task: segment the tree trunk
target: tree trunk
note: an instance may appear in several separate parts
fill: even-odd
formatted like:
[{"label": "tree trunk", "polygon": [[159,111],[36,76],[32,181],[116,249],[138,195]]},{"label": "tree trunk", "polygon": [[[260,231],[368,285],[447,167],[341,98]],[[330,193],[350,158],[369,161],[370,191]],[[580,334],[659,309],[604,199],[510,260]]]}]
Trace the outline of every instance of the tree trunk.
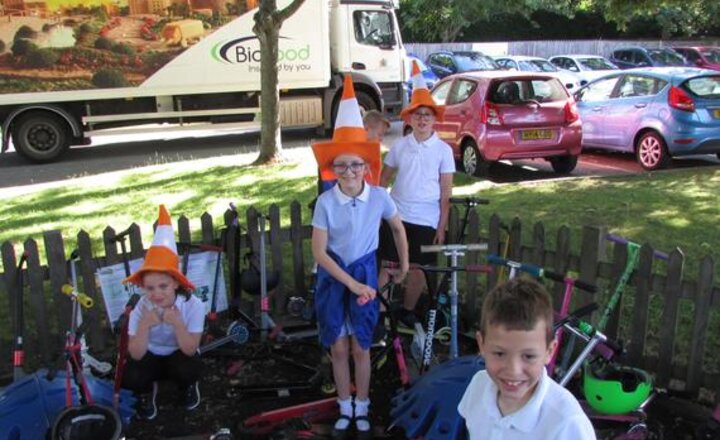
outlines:
[{"label": "tree trunk", "polygon": [[282,148],[280,126],[278,73],[278,43],[280,30],[284,21],[289,17],[303,4],[305,0],[295,0],[283,10],[277,11],[277,0],[261,0],[259,10],[254,17],[255,24],[252,30],[260,42],[261,58],[261,129],[260,153],[254,164],[262,164],[282,160]]}]

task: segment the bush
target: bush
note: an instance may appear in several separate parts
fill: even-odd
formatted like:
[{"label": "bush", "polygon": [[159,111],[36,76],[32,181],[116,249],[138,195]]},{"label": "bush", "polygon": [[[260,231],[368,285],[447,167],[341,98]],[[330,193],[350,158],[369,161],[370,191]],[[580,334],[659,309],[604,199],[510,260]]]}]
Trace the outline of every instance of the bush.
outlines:
[{"label": "bush", "polygon": [[6,49],[6,45],[4,41],[0,39],[0,53],[4,52]]},{"label": "bush", "polygon": [[105,88],[126,87],[130,85],[126,80],[121,72],[113,69],[109,69],[105,68],[100,70],[92,76],[92,82],[96,87],[101,88]]},{"label": "bush", "polygon": [[46,48],[35,50],[30,51],[27,55],[26,62],[29,67],[38,68],[46,68],[51,67],[56,65],[59,59],[59,54],[54,51],[54,50]]},{"label": "bush", "polygon": [[16,56],[23,56],[29,54],[29,53],[38,49],[36,45],[32,42],[26,39],[19,39],[14,42],[11,49],[12,53]]},{"label": "bush", "polygon": [[14,41],[25,39],[32,39],[37,37],[37,32],[30,27],[26,25],[22,25],[16,33],[14,37]]},{"label": "bush", "polygon": [[128,45],[124,43],[116,43],[112,45],[112,49],[111,50],[116,53],[123,55],[133,56],[136,54],[136,50],[131,46]]},{"label": "bush", "polygon": [[94,46],[97,49],[106,50],[110,50],[113,46],[113,42],[109,39],[105,37],[100,37],[96,39]]}]

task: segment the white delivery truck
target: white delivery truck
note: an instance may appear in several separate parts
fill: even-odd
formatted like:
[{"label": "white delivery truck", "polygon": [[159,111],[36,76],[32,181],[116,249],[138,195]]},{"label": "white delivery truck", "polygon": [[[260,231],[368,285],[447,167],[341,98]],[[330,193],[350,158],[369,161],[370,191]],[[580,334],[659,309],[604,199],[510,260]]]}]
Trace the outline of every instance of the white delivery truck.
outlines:
[{"label": "white delivery truck", "polygon": [[[156,130],[159,123],[163,130],[195,129],[203,125],[242,127],[259,127],[260,59],[259,41],[252,31],[257,0],[61,0],[48,1],[0,0],[0,115],[3,153],[11,144],[20,155],[33,162],[53,162],[72,145],[88,144],[93,136]],[[394,112],[406,104],[404,50],[395,14],[396,0],[307,0],[282,26],[279,44],[279,71],[281,127],[306,127],[331,128],[344,73],[351,73],[360,106]],[[278,0],[279,9],[288,5],[290,0]]]}]

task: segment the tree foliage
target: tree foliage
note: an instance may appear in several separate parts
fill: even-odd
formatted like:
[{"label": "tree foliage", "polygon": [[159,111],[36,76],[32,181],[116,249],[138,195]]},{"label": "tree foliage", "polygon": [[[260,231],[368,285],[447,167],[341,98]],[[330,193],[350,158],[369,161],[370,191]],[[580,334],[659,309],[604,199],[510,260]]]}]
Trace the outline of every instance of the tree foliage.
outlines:
[{"label": "tree foliage", "polygon": [[[519,27],[533,21],[529,18],[536,12],[557,14],[568,17],[573,17],[577,14],[602,17],[613,24],[619,32],[632,31],[633,27],[641,26],[659,29],[661,38],[701,36],[718,31],[720,27],[720,2],[713,0],[506,0],[447,0],[440,2],[433,0],[402,0],[400,4],[400,18],[403,24],[403,32],[407,41],[426,42],[449,42],[462,39],[463,34],[471,29],[474,35],[482,32],[475,28],[483,23],[493,23],[499,19],[507,20],[508,16],[514,17]],[[537,33],[542,33],[543,29],[536,29]],[[511,29],[516,35],[518,29]]]}]

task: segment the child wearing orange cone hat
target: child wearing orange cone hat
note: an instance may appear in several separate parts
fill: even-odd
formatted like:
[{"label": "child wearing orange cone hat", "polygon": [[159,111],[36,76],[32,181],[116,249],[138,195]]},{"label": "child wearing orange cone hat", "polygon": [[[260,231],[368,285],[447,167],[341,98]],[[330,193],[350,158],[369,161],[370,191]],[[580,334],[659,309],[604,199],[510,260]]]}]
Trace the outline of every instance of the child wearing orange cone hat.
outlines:
[{"label": "child wearing orange cone hat", "polygon": [[[378,316],[376,253],[380,220],[385,219],[390,226],[400,257],[400,268],[395,274],[395,281],[400,282],[408,270],[407,245],[397,209],[385,190],[375,185],[379,177],[380,165],[380,145],[378,141],[368,141],[350,75],[346,75],[332,141],[312,144],[322,179],[337,179],[337,184],[319,196],[313,214],[312,253],[318,265],[315,305],[321,344],[330,349],[341,417],[336,421],[333,431],[333,438],[345,438],[353,422],[359,439],[373,438],[368,416],[370,375],[371,371],[369,350]],[[353,403],[351,396],[349,358],[351,353],[354,359],[356,395]]]},{"label": "child wearing orange cone hat", "polygon": [[203,365],[197,355],[197,351],[204,326],[205,310],[201,300],[190,293],[196,288],[178,269],[179,260],[170,216],[164,205],[160,205],[158,222],[153,241],[140,268],[122,282],[136,284],[144,290],[144,294],[130,315],[128,329],[129,339],[128,348],[129,356],[123,378],[123,387],[134,391],[138,397],[137,416],[142,419],[151,420],[157,416],[156,396],[157,392],[157,381],[167,379],[177,384],[184,392],[184,404],[187,411],[195,408],[200,404],[199,382]]},{"label": "child wearing orange cone hat", "polygon": [[[436,254],[421,252],[421,245],[444,244],[449,214],[449,209],[455,163],[451,147],[438,137],[434,129],[434,124],[443,120],[445,107],[436,104],[427,86],[417,63],[413,61],[413,91],[410,104],[401,111],[401,117],[410,124],[413,132],[394,142],[385,158],[380,183],[384,187],[388,187],[392,181],[391,197],[396,204],[407,235],[410,262],[422,265],[434,265]],[[426,285],[422,271],[411,271],[405,287],[404,306],[405,312],[400,318],[402,322],[412,328],[417,321],[414,311],[418,299]],[[399,261],[388,228],[382,224],[379,257],[386,261]],[[381,282],[386,278],[383,272],[380,278]]]}]

